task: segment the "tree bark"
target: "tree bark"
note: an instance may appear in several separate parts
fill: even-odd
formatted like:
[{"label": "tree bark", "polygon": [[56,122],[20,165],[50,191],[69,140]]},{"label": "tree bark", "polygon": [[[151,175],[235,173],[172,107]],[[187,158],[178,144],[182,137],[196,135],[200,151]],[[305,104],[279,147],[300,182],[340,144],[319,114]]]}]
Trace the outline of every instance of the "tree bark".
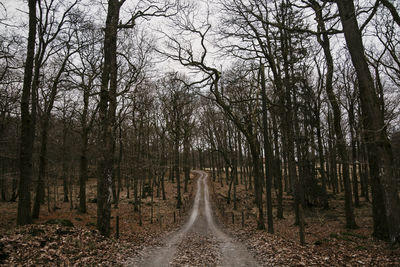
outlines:
[{"label": "tree bark", "polygon": [[179,159],[179,136],[177,136],[174,141],[174,167],[177,184],[177,201],[176,208],[179,209],[181,208],[182,202],[181,197],[180,178]]},{"label": "tree bark", "polygon": [[274,164],[275,182],[278,187],[277,202],[277,218],[279,219],[283,219],[283,191],[282,176],[281,161],[278,136],[278,129],[276,121],[276,117],[273,112],[272,114],[273,132],[274,136],[275,156],[274,160]]},{"label": "tree bark", "polygon": [[357,154],[356,144],[355,127],[354,108],[354,104],[350,102],[348,117],[349,115],[349,122],[351,141],[352,164],[352,177],[353,187],[354,201],[355,207],[360,207],[359,196],[358,185],[357,164]]},{"label": "tree bark", "polygon": [[88,130],[85,125],[82,130],[81,137],[81,149],[80,153],[81,153],[80,157],[79,182],[79,206],[78,211],[82,213],[86,213],[87,212],[86,203],[86,182],[88,178],[88,161],[87,157],[88,137]]},{"label": "tree bark", "polygon": [[365,127],[370,168],[371,172],[371,179],[380,184],[383,195],[383,200],[388,226],[390,241],[394,243],[400,243],[400,199],[397,190],[396,180],[394,179],[393,162],[393,157],[389,140],[387,136],[385,124],[383,119],[380,115],[379,101],[375,92],[373,79],[369,69],[364,50],[361,34],[356,19],[354,3],[352,0],[336,0],[339,10],[339,14],[342,22],[345,39],[349,50],[352,61],[356,71],[359,83],[359,88],[364,128]]},{"label": "tree bark", "polygon": [[63,140],[62,165],[62,170],[63,190],[63,196],[64,194],[63,202],[67,202],[69,201],[68,194],[68,187],[67,168],[67,135],[68,131],[65,119],[67,118],[64,118],[63,133]]},{"label": "tree bark", "polygon": [[[184,145],[184,157],[183,161],[184,167],[184,191],[185,193],[188,192],[188,183],[190,179],[190,140],[187,132],[185,132]],[[186,131],[189,131],[189,129],[186,129]]]},{"label": "tree bark", "polygon": [[260,70],[261,85],[262,107],[262,120],[263,126],[264,148],[264,153],[266,173],[265,177],[266,183],[266,194],[267,210],[267,214],[268,232],[273,234],[274,232],[273,222],[272,205],[272,184],[273,174],[272,167],[274,162],[272,148],[268,132],[267,102],[266,95],[266,86],[264,65],[261,63]]},{"label": "tree bark", "polygon": [[20,159],[20,173],[18,210],[17,219],[17,225],[24,225],[32,222],[31,211],[31,203],[30,190],[32,175],[32,164],[33,142],[33,137],[32,133],[34,130],[35,125],[32,124],[32,117],[36,114],[30,114],[29,109],[29,102],[31,95],[31,88],[33,68],[35,49],[36,27],[37,20],[36,17],[36,0],[28,0],[29,14],[29,27],[26,62],[25,62],[23,86],[21,100],[21,126]]},{"label": "tree bark", "polygon": [[318,29],[320,33],[317,37],[317,39],[323,49],[327,66],[326,77],[326,90],[333,112],[333,124],[337,142],[339,156],[340,156],[343,166],[343,178],[345,193],[345,202],[346,228],[353,229],[357,227],[355,220],[352,199],[351,185],[349,175],[349,161],[344,137],[341,125],[341,115],[340,108],[333,90],[333,60],[330,49],[330,42],[323,19],[321,6],[318,5],[316,1],[313,1],[313,8],[316,14],[316,18],[318,25]]},{"label": "tree bark", "polygon": [[258,210],[258,212],[257,229],[261,230],[265,230],[264,216],[262,200],[262,176],[260,170],[261,163],[259,155],[259,149],[257,145],[257,138],[254,134],[251,138],[252,140],[250,144],[250,148],[251,152],[253,168],[254,181],[255,199],[257,204]]},{"label": "tree bark", "polygon": [[117,28],[119,20],[119,14],[120,8],[124,1],[112,0],[108,0],[108,6],[104,42],[104,58],[103,71],[101,77],[100,102],[99,105],[100,131],[100,138],[99,143],[101,154],[98,170],[97,187],[97,227],[101,234],[105,236],[110,236],[110,231],[111,204],[112,198],[112,180],[114,155],[113,146],[114,141],[113,128],[115,121],[116,102],[117,72],[116,52],[117,48]]}]

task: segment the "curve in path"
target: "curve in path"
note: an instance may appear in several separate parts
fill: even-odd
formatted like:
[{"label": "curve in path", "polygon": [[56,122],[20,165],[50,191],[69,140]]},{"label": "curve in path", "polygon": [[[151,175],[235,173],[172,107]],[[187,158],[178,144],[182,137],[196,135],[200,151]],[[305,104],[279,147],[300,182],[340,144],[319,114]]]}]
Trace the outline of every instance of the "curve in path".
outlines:
[{"label": "curve in path", "polygon": [[[200,176],[197,181],[197,188],[193,207],[189,218],[185,225],[178,231],[167,236],[165,243],[163,247],[149,249],[145,254],[147,254],[138,266],[150,267],[169,266],[174,257],[177,253],[178,245],[188,234],[192,233],[196,234],[194,236],[210,235],[214,238],[217,239],[222,257],[222,266],[259,266],[253,257],[249,254],[247,250],[243,245],[236,242],[221,230],[214,220],[213,214],[209,199],[209,192],[207,182],[207,173],[200,171],[194,171]],[[129,266],[134,265],[128,263]]]}]

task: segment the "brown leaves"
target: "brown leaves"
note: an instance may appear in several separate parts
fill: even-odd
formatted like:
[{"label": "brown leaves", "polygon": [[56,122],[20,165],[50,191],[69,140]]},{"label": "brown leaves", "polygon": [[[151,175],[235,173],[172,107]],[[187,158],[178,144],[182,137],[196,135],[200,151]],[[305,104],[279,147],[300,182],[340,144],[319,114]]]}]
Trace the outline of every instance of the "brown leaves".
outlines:
[{"label": "brown leaves", "polygon": [[[317,242],[312,243],[310,242],[305,246],[301,246],[296,242],[284,236],[279,236],[283,233],[278,233],[273,235],[263,231],[259,231],[255,229],[255,223],[250,223],[243,229],[239,229],[241,227],[229,225],[228,231],[237,239],[245,244],[255,257],[265,266],[364,266],[399,266],[400,262],[400,249],[390,250],[384,242],[376,240],[362,238],[348,232],[344,232],[329,236]],[[297,231],[297,227],[293,226],[287,226],[285,231]],[[277,229],[282,222],[277,221]],[[328,233],[333,229],[327,229]]]},{"label": "brown leaves", "polygon": [[[174,197],[176,189],[173,184],[166,180],[165,185],[168,199],[164,201],[154,196],[153,218],[151,222],[151,197],[142,199],[142,217],[143,225],[139,226],[139,213],[133,211],[131,200],[126,197],[126,191],[121,192],[121,198],[118,209],[112,209],[112,219],[111,224],[114,237],[115,225],[115,218],[118,214],[120,218],[120,240],[108,239],[103,237],[95,230],[96,212],[96,203],[88,203],[88,212],[84,214],[77,213],[76,210],[70,210],[70,203],[64,203],[61,198],[56,204],[62,209],[50,213],[47,211],[46,207],[42,207],[41,218],[37,220],[38,224],[15,228],[15,220],[17,207],[16,203],[0,202],[0,210],[2,214],[0,221],[0,266],[13,266],[17,265],[30,266],[42,265],[53,266],[61,265],[70,266],[91,266],[95,265],[106,266],[121,266],[126,262],[130,262],[132,258],[141,258],[143,247],[154,246],[161,242],[161,236],[179,226],[185,219],[189,208],[186,206],[186,212],[179,213],[175,208],[176,202]],[[88,183],[88,198],[94,198],[96,191],[95,179],[91,179]],[[189,186],[189,193],[184,193],[183,197],[190,203],[193,189],[191,180]],[[71,221],[75,227],[68,227],[59,225],[71,225],[66,221]],[[174,210],[176,214],[176,223],[172,222]],[[55,224],[39,224],[47,222]],[[162,218],[162,224],[158,219]]]},{"label": "brown leaves", "polygon": [[55,225],[29,225],[18,229],[0,239],[0,247],[4,247],[2,253],[8,256],[1,265],[6,266],[21,264],[25,266],[44,265],[87,266],[87,265],[116,266],[122,266],[121,262],[129,255],[134,255],[134,251],[135,247],[124,241],[118,242],[111,239],[105,239],[96,231],[79,228],[73,228]]},{"label": "brown leaves", "polygon": [[[245,218],[244,217],[245,227],[242,229],[240,220],[236,220],[235,225],[231,223],[230,216],[232,211],[232,205],[227,205],[225,201],[214,197],[214,203],[219,209],[217,213],[221,222],[224,222],[226,231],[247,247],[262,265],[267,266],[400,266],[400,248],[391,249],[389,244],[373,238],[371,234],[373,230],[371,208],[369,203],[364,203],[362,207],[355,209],[357,222],[361,228],[351,231],[345,229],[343,209],[344,204],[342,199],[332,199],[330,207],[327,211],[315,208],[306,210],[306,246],[300,246],[298,228],[294,223],[295,219],[290,196],[285,195],[284,202],[284,211],[285,219],[281,220],[274,219],[275,234],[269,234],[264,231],[256,231],[256,217],[248,216],[254,213],[254,204],[250,201],[252,198],[242,185],[238,185],[237,195],[242,201],[238,203],[238,210],[235,214],[241,219],[240,211],[244,210]],[[225,192],[228,187],[220,187],[219,183],[213,183],[216,197],[221,192]]]},{"label": "brown leaves", "polygon": [[184,239],[180,242],[177,248],[177,253],[174,258],[170,264],[172,266],[220,266],[221,264],[222,257],[218,242],[216,238],[210,235],[201,234],[192,232],[186,234]]}]

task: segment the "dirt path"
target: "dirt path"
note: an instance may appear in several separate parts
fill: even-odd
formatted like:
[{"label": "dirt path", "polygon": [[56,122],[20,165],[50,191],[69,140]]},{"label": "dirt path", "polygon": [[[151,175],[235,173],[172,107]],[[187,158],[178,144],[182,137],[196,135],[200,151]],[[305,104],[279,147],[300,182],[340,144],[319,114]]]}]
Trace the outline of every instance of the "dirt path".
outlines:
[{"label": "dirt path", "polygon": [[236,242],[222,231],[215,222],[209,200],[209,193],[207,183],[207,173],[200,171],[195,171],[200,176],[197,181],[197,189],[193,207],[189,218],[185,225],[179,230],[167,236],[162,247],[148,248],[143,251],[142,259],[133,259],[125,264],[128,266],[143,266],[147,267],[172,266],[260,266],[248,252],[244,246]]}]

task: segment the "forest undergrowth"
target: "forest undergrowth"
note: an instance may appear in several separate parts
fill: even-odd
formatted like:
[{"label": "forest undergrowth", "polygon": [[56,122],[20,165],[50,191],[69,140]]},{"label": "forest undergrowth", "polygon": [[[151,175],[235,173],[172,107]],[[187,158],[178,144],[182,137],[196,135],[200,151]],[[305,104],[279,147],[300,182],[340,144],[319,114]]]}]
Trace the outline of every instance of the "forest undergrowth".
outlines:
[{"label": "forest undergrowth", "polygon": [[[218,181],[208,181],[213,193],[213,199],[216,215],[226,231],[238,241],[244,243],[258,261],[265,266],[400,266],[400,248],[392,246],[388,243],[372,237],[373,227],[371,204],[363,201],[360,207],[355,209],[356,222],[360,228],[349,230],[345,228],[345,217],[343,209],[344,203],[344,193],[335,196],[331,195],[329,200],[330,208],[326,210],[316,207],[305,209],[306,235],[306,246],[301,246],[299,240],[299,231],[295,221],[293,209],[293,198],[285,193],[283,199],[284,219],[276,219],[276,202],[273,203],[274,225],[275,234],[270,234],[264,230],[257,230],[257,210],[253,200],[254,190],[246,190],[245,185],[239,183],[236,187],[236,210],[233,209],[233,201],[228,205],[226,199],[229,186],[224,180],[222,184]],[[265,194],[263,200],[265,204]]]},{"label": "forest undergrowth", "polygon": [[[156,196],[154,191],[153,204],[153,219],[152,215],[151,195],[141,199],[141,212],[134,212],[133,193],[128,200],[126,190],[122,191],[118,208],[112,207],[111,222],[112,233],[111,238],[104,238],[96,229],[96,217],[97,207],[95,202],[96,190],[96,179],[90,179],[87,187],[88,199],[87,208],[88,212],[84,214],[78,213],[74,203],[71,210],[69,202],[62,202],[62,193],[56,202],[50,202],[51,211],[49,212],[46,205],[42,205],[41,217],[33,224],[20,227],[16,227],[16,209],[17,203],[7,202],[0,202],[0,211],[2,215],[0,219],[0,266],[57,266],[122,266],[127,259],[139,255],[145,247],[156,246],[164,235],[174,230],[182,224],[184,220],[192,202],[193,191],[192,180],[188,183],[188,192],[182,194],[183,206],[180,211],[175,208],[176,204],[175,193],[177,184],[165,181],[166,200]],[[116,238],[116,220],[119,216],[119,239]],[[63,192],[60,186],[59,191]]]},{"label": "forest undergrowth", "polygon": [[[153,199],[153,218],[151,218],[151,196],[143,198],[141,202],[141,213],[133,211],[133,198],[127,198],[126,191],[122,191],[118,208],[112,207],[112,238],[104,238],[96,229],[96,203],[94,203],[96,188],[95,179],[88,182],[88,214],[79,214],[74,206],[70,209],[70,203],[63,203],[61,196],[58,201],[49,203],[52,209],[49,213],[46,205],[42,205],[42,215],[34,224],[20,227],[15,227],[16,203],[0,202],[0,209],[2,213],[0,220],[0,266],[36,266],[52,264],[70,266],[98,265],[103,266],[121,266],[131,257],[140,258],[145,248],[162,246],[162,237],[180,227],[184,222],[193,202],[193,185],[195,180],[193,174],[187,192],[183,194],[184,206],[180,212],[175,208],[176,202],[174,195],[176,183],[166,182],[166,201],[156,196]],[[373,227],[370,203],[363,201],[361,207],[355,209],[356,219],[359,228],[354,230],[345,230],[345,219],[343,209],[344,198],[342,193],[335,196],[330,195],[330,208],[326,210],[316,207],[310,207],[305,210],[306,231],[306,246],[301,246],[298,240],[298,227],[294,224],[295,220],[292,210],[293,199],[290,195],[284,194],[284,219],[276,219],[276,203],[274,203],[274,234],[270,234],[266,231],[257,230],[257,210],[253,200],[253,190],[247,189],[239,183],[236,187],[236,210],[233,209],[233,200],[228,205],[226,200],[229,184],[208,180],[212,198],[215,216],[222,229],[235,238],[237,242],[243,243],[259,262],[264,266],[398,266],[400,262],[400,248],[394,248],[388,243],[377,239],[372,236]],[[192,246],[181,245],[185,248],[178,259],[190,257]],[[115,237],[117,215],[119,219],[119,239]],[[196,244],[196,248],[202,248],[203,244]],[[174,265],[179,266],[179,260]]]}]

